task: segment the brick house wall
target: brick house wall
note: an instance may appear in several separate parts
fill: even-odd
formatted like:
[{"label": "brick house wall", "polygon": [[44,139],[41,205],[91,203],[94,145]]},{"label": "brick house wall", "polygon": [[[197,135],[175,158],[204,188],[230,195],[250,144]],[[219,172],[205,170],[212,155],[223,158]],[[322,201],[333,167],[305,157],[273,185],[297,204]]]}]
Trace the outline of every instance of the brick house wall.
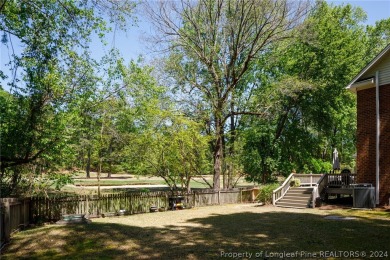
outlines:
[{"label": "brick house wall", "polygon": [[[376,89],[373,88],[366,89],[357,91],[357,177],[357,181],[360,183],[371,183],[375,188],[376,178],[376,95]],[[389,204],[390,186],[390,84],[380,86],[380,134],[380,183],[380,204]]]}]

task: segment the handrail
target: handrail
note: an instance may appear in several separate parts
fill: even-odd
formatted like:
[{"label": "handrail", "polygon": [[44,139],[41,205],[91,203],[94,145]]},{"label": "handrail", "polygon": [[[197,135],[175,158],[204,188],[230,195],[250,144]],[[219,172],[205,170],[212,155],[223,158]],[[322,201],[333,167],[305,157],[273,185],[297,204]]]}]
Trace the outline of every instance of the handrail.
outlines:
[{"label": "handrail", "polygon": [[[291,173],[283,183],[280,187],[274,190],[273,191],[273,199],[272,197],[273,205],[275,206],[277,201],[281,199],[289,189],[290,187],[290,182],[293,177],[294,177],[294,173]],[[286,187],[287,185],[287,189]]]},{"label": "handrail", "polygon": [[325,174],[323,174],[317,183],[314,187],[312,193],[312,208],[315,208],[315,203],[317,198],[320,197],[323,190],[326,187],[328,182],[328,177],[326,172]]},{"label": "handrail", "polygon": [[327,184],[334,186],[345,186],[347,187],[353,184],[356,184],[356,174],[327,174],[328,178],[327,179]]},{"label": "handrail", "polygon": [[300,180],[301,186],[310,185],[310,187],[316,186],[314,185],[317,184],[318,180],[322,177],[322,174],[316,174],[310,173],[312,174],[296,174],[295,173],[294,178],[299,178]]},{"label": "handrail", "polygon": [[[291,173],[286,179],[281,186],[274,190],[273,191],[273,198],[272,196],[273,205],[276,205],[276,202],[283,198],[283,197],[287,192],[290,188],[290,182],[292,179],[299,178],[306,178],[306,180],[302,183],[300,184],[306,185],[310,185],[310,187],[313,187],[312,196],[312,204],[313,208],[315,205],[315,201],[318,196],[317,197],[318,191],[318,183],[323,180],[324,180],[324,175],[316,174],[299,174]],[[318,179],[318,177],[320,178],[318,182],[315,182],[315,179]],[[322,188],[321,191],[322,193]]]},{"label": "handrail", "polygon": [[[290,180],[297,178],[302,178],[301,183],[302,186],[309,185],[313,187],[311,200],[312,207],[315,208],[315,203],[317,199],[322,196],[324,191],[328,186],[328,185],[348,187],[356,183],[356,174],[330,174],[326,173],[321,175],[319,174],[299,174],[291,173],[286,179],[281,186],[274,190],[272,196],[273,205],[276,205],[276,202],[283,198],[283,196],[287,193],[290,188]],[[315,181],[318,179],[317,183]]]}]

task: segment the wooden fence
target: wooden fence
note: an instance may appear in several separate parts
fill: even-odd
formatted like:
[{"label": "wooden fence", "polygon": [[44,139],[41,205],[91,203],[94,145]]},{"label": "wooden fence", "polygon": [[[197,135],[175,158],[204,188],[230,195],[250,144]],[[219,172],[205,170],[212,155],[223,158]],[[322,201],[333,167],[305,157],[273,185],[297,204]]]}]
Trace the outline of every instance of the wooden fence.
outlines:
[{"label": "wooden fence", "polygon": [[151,192],[149,193],[138,193],[106,194],[99,197],[95,195],[91,196],[86,195],[82,196],[55,197],[49,198],[45,198],[39,197],[31,198],[30,207],[31,218],[32,222],[56,221],[60,219],[62,215],[69,214],[84,214],[90,217],[95,217],[102,214],[113,213],[118,213],[122,210],[126,210],[126,214],[131,214],[144,213],[149,211],[151,206],[163,207],[167,208],[167,193],[163,192]]},{"label": "wooden fence", "polygon": [[[10,235],[14,232],[21,229],[30,224],[60,220],[63,215],[70,214],[84,214],[90,217],[97,217],[103,214],[107,215],[122,214],[136,214],[149,212],[152,206],[166,210],[169,206],[169,198],[171,194],[168,192],[136,192],[132,193],[109,194],[98,196],[83,195],[62,197],[33,197],[25,199],[16,199],[10,198],[0,199],[0,247],[9,241]],[[220,204],[251,202],[254,200],[254,189],[236,189],[216,192],[209,190],[201,190],[190,193],[178,194],[183,197],[184,207],[189,208]]]},{"label": "wooden fence", "polygon": [[[37,197],[30,199],[30,207],[31,221],[34,223],[42,221],[55,221],[60,219],[62,215],[69,214],[84,214],[93,217],[99,216],[102,214],[118,214],[123,211],[126,214],[136,214],[149,212],[152,206],[159,208],[168,209],[169,205],[169,198],[171,194],[168,192],[142,192],[140,193],[131,193],[109,194],[99,196],[89,196],[55,197],[51,198]],[[247,202],[251,200],[252,190],[241,190],[237,189],[217,192],[211,191],[202,191],[180,194],[183,198],[185,208],[197,207],[220,204],[236,203]]]},{"label": "wooden fence", "polygon": [[29,213],[29,199],[4,198],[3,197],[0,201],[0,248],[4,244],[8,242],[12,233],[16,231],[21,229],[30,224]]}]

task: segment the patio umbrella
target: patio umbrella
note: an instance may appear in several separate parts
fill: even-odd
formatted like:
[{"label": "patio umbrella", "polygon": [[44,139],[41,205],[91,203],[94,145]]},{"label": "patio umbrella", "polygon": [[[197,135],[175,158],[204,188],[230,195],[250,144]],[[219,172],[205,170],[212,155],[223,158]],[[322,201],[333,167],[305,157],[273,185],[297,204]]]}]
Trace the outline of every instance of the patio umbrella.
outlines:
[{"label": "patio umbrella", "polygon": [[335,147],[333,154],[333,163],[332,161],[333,166],[333,170],[339,170],[340,168],[340,163],[337,149]]}]

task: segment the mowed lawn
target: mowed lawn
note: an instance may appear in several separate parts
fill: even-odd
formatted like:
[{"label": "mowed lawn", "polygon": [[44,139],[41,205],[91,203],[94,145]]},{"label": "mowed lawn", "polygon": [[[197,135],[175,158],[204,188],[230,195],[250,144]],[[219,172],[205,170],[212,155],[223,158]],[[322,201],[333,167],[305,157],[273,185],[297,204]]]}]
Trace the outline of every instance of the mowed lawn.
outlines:
[{"label": "mowed lawn", "polygon": [[[214,206],[184,210],[152,213],[118,217],[93,219],[91,224],[49,225],[20,232],[14,235],[10,244],[3,250],[1,259],[15,259],[19,258],[32,259],[216,259],[236,257],[248,259],[281,258],[282,255],[295,259],[320,258],[324,256],[335,258],[375,258],[381,254],[390,258],[390,211],[371,211],[357,210],[283,209],[270,206],[257,206],[253,204]],[[325,218],[329,216],[349,217],[345,219]]]}]

